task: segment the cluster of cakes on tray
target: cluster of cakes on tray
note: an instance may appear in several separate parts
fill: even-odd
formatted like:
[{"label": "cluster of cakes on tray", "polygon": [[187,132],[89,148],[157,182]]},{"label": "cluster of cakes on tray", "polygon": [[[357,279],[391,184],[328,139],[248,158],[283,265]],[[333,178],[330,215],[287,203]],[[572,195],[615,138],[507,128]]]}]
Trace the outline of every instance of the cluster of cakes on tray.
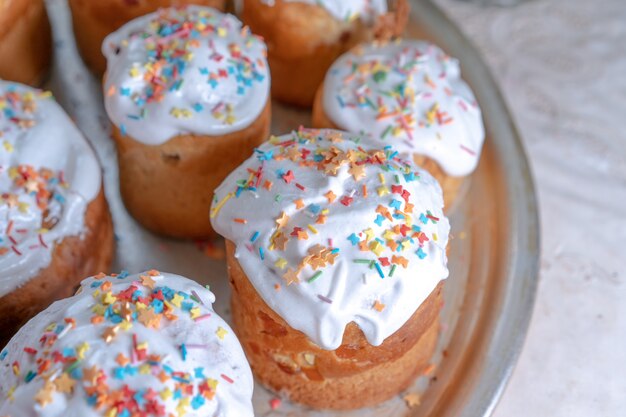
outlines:
[{"label": "cluster of cakes on tray", "polygon": [[[102,77],[103,100],[117,152],[120,194],[127,211],[145,228],[161,236],[182,239],[224,238],[231,290],[232,328],[211,309],[215,296],[204,287],[178,275],[156,271],[108,274],[114,251],[113,228],[96,153],[49,93],[14,82],[39,83],[46,71],[50,35],[43,2],[0,1],[0,22],[13,22],[0,28],[0,77],[13,81],[0,81],[0,332],[0,416],[221,416],[252,416],[253,378],[291,401],[319,409],[352,409],[375,405],[402,392],[429,366],[439,335],[444,282],[448,276],[449,209],[464,196],[463,187],[478,164],[484,137],[481,113],[471,90],[461,77],[459,62],[431,43],[401,38],[409,14],[407,1],[365,0],[243,0],[232,4],[223,0],[175,1],[69,0],[78,50],[96,77]],[[311,109],[312,127],[295,126],[288,132],[270,132],[272,100]]]}]

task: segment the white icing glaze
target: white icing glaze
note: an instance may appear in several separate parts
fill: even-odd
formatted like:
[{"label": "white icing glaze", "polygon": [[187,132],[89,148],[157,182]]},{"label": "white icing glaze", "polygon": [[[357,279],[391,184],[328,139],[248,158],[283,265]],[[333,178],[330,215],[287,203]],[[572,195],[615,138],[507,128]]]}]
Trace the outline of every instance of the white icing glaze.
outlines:
[{"label": "white icing glaze", "polygon": [[[239,342],[230,328],[213,310],[214,294],[192,281],[176,275],[148,271],[144,274],[94,277],[84,280],[77,295],[57,302],[28,322],[14,337],[0,356],[0,415],[14,417],[79,417],[120,416],[243,417],[253,416],[251,399],[253,387],[252,375]],[[52,359],[46,371],[38,371],[38,364],[48,359]],[[62,386],[69,381],[72,390],[64,393]],[[111,331],[116,335],[107,342],[107,331]],[[100,410],[94,407],[96,396],[101,405]],[[30,382],[25,382],[32,370],[35,374]],[[101,317],[102,322],[94,324],[93,317]],[[16,375],[12,368],[16,362],[19,369]],[[157,300],[160,289],[164,302]],[[170,321],[169,314],[178,318]],[[49,377],[47,385],[43,376]],[[110,411],[117,408],[117,415]]]},{"label": "white icing glaze", "polygon": [[[0,81],[0,297],[17,288],[50,263],[55,243],[68,236],[80,235],[84,230],[84,216],[87,204],[98,195],[101,185],[101,171],[94,153],[80,132],[50,94],[19,84]],[[46,231],[41,229],[50,223],[53,218],[57,222]]]},{"label": "white icing glaze", "polygon": [[[217,190],[211,213],[213,229],[236,245],[236,256],[246,275],[265,302],[292,327],[303,332],[320,347],[331,350],[340,346],[345,326],[351,322],[358,324],[370,344],[378,346],[406,322],[442,279],[448,276],[446,251],[450,223],[442,213],[443,202],[441,190],[436,180],[409,161],[399,160],[391,146],[382,152],[380,142],[333,130],[302,130],[264,143],[252,157],[230,175]],[[375,155],[385,162],[382,169],[381,164],[360,163]],[[299,282],[295,282],[290,272],[298,271]],[[318,244],[318,256],[308,257]],[[410,213],[402,192],[413,206]],[[405,236],[398,232],[403,224]],[[393,156],[392,163],[384,159]],[[397,225],[396,232],[388,231]],[[407,268],[400,266],[406,260]]]},{"label": "white icing glaze", "polygon": [[169,8],[134,19],[104,40],[102,49],[108,63],[104,89],[106,110],[112,122],[135,140],[152,145],[159,145],[178,135],[185,134],[210,135],[216,136],[238,131],[252,124],[261,113],[269,97],[270,78],[266,58],[266,47],[262,40],[249,32],[237,18],[208,7],[189,6],[185,8]]},{"label": "white icing glaze", "polygon": [[355,132],[365,132],[394,145],[400,152],[424,155],[436,161],[446,173],[452,176],[464,176],[470,174],[477,165],[485,135],[481,112],[470,89],[460,76],[460,67],[457,60],[448,56],[435,45],[423,41],[405,40],[384,44],[374,43],[360,46],[340,57],[332,66],[325,78],[323,94],[324,112],[339,128]]},{"label": "white icing glaze", "polygon": [[[282,0],[286,2],[293,2],[304,3],[319,6],[324,8],[334,17],[339,20],[351,21],[357,19],[370,23],[374,21],[376,17],[381,15],[387,12],[388,8],[387,0]],[[260,0],[266,4],[272,6],[275,4],[275,0]]]}]

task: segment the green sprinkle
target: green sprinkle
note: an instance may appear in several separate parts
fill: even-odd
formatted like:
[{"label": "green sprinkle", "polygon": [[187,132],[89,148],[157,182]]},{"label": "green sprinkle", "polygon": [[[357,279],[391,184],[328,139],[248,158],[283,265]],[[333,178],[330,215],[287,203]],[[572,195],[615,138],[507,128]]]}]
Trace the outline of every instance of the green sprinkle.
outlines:
[{"label": "green sprinkle", "polygon": [[353,261],[354,263],[363,264],[369,264],[371,261],[367,259],[354,259]]},{"label": "green sprinkle", "polygon": [[322,271],[318,271],[306,281],[309,283],[310,283],[314,282],[321,274],[322,276]]},{"label": "green sprinkle", "polygon": [[393,275],[396,269],[397,265],[395,264],[393,264],[388,276],[391,277],[393,277]]}]

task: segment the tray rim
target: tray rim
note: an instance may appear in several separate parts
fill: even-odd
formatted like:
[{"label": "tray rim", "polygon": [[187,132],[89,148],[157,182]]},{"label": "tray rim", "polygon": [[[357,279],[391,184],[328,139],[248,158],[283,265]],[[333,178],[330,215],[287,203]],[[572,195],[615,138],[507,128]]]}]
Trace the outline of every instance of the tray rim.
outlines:
[{"label": "tray rim", "polygon": [[522,350],[533,313],[539,281],[540,261],[540,225],[538,201],[528,157],[510,111],[490,69],[485,63],[477,48],[432,0],[411,0],[411,22],[419,24],[423,29],[437,39],[439,46],[460,60],[465,79],[471,84],[483,111],[486,126],[493,140],[491,144],[501,164],[508,168],[502,171],[505,176],[507,205],[510,209],[506,221],[509,230],[508,255],[510,261],[506,263],[502,307],[499,312],[499,318],[490,329],[485,357],[498,357],[493,361],[488,361],[479,376],[470,379],[473,385],[470,393],[459,401],[464,401],[459,416],[475,417],[492,415],[510,380]]}]

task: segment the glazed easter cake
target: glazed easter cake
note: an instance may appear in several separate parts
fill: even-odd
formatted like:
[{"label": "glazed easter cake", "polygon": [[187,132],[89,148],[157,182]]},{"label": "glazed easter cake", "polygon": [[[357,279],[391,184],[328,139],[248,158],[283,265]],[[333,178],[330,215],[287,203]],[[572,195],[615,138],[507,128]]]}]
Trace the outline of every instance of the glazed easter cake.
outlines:
[{"label": "glazed easter cake", "polygon": [[250,33],[235,17],[207,7],[191,6],[183,8],[169,8],[135,19],[107,37],[102,48],[109,64],[104,83],[105,107],[113,126],[113,137],[117,146],[122,197],[128,210],[138,221],[151,230],[164,235],[183,238],[203,238],[213,234],[208,216],[212,192],[233,168],[242,162],[247,154],[267,137],[270,123],[269,72],[265,58],[266,48],[262,40]]},{"label": "glazed easter cake", "polygon": [[18,84],[0,80],[0,236],[0,346],[4,344],[21,325],[56,299],[70,295],[83,277],[109,267],[113,246],[112,224],[102,187],[101,169],[95,155],[82,135],[49,93]]},{"label": "glazed easter cake", "polygon": [[207,289],[181,276],[151,270],[137,275],[120,274],[108,276],[101,274],[84,280],[78,293],[72,297],[56,302],[29,322],[0,353],[0,415],[10,417],[98,417],[102,416],[167,417],[252,417],[252,375],[240,345],[231,329],[213,310],[214,295]]},{"label": "glazed easter cake", "polygon": [[272,138],[256,150],[254,155],[232,173],[216,191],[211,213],[214,229],[226,238],[229,273],[233,289],[232,306],[234,324],[255,373],[260,381],[296,401],[318,408],[346,409],[372,405],[395,395],[409,384],[426,365],[434,349],[438,331],[438,315],[441,305],[441,283],[448,275],[446,252],[450,224],[442,212],[443,202],[440,188],[435,179],[408,160],[402,159],[394,148],[365,137],[338,131],[302,129],[287,135]]},{"label": "glazed easter cake", "polygon": [[73,28],[78,49],[85,63],[97,76],[101,76],[106,70],[106,60],[101,51],[101,46],[106,36],[115,31],[132,19],[145,15],[164,7],[179,7],[190,4],[213,7],[223,11],[226,0],[96,0],[69,0],[68,3],[71,11]]},{"label": "glazed easter cake", "polygon": [[454,200],[463,178],[471,174],[478,164],[485,135],[480,109],[471,90],[461,77],[459,62],[431,43],[414,40],[401,40],[392,42],[377,42],[360,45],[340,57],[329,70],[322,85],[318,91],[313,112],[313,123],[316,127],[337,128],[355,132],[363,132],[394,146],[399,152],[413,155],[418,164],[426,169],[438,179],[443,189],[446,206]]},{"label": "glazed easter cake", "polygon": [[310,106],[328,68],[337,57],[354,45],[378,36],[395,36],[401,34],[404,30],[408,16],[408,3],[403,0],[395,2],[400,5],[396,10],[390,10],[387,0],[241,0],[241,14],[243,22],[250,26],[253,32],[262,35],[268,44],[269,52],[269,61],[273,79],[272,92],[273,97],[287,103],[302,106]]}]

